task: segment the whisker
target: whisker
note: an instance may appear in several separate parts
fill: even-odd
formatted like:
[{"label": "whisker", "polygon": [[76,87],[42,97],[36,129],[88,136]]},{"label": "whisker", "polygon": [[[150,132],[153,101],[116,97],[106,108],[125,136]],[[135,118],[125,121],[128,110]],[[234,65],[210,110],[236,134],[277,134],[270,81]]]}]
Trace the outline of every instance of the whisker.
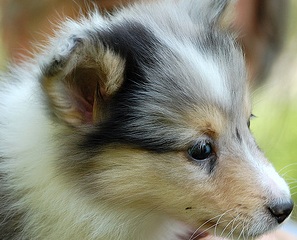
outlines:
[{"label": "whisker", "polygon": [[214,234],[216,237],[217,233],[217,226],[219,225],[220,221],[222,218],[227,212],[226,212],[220,216],[217,221],[216,224],[214,231]]},{"label": "whisker", "polygon": [[[230,225],[231,223],[233,227],[235,220],[236,222],[240,215],[241,214],[239,214],[229,222],[225,227],[222,232],[221,231],[220,237],[222,237],[225,231]],[[232,227],[231,228],[232,230]]]},{"label": "whisker", "polygon": [[217,218],[221,218],[224,215],[233,210],[235,209],[232,209],[234,208],[230,209],[221,214],[218,215],[206,221],[195,230],[190,237],[189,240],[193,240],[194,236],[195,238],[197,237],[203,233],[204,233],[208,230],[214,227],[215,226],[217,226],[217,222],[216,220],[216,224],[213,225],[205,230],[197,236],[194,235],[204,226],[210,222]]},{"label": "whisker", "polygon": [[297,188],[297,186],[293,186],[295,187],[291,187],[290,190],[293,190]]},{"label": "whisker", "polygon": [[202,235],[208,231],[209,230],[213,228],[216,224],[213,224],[213,225],[207,228],[203,231],[197,235],[191,236],[192,237],[188,240],[194,240],[194,238],[196,238]]},{"label": "whisker", "polygon": [[285,166],[278,171],[280,175],[281,174],[282,176],[283,173],[282,172],[288,168],[296,165],[297,167],[297,163],[292,163],[290,164],[289,164]]},{"label": "whisker", "polygon": [[210,222],[214,219],[220,216],[222,214],[218,215],[206,221],[195,230],[190,237],[190,239],[188,240],[192,240],[193,236],[195,236],[196,233],[204,226]]},{"label": "whisker", "polygon": [[[241,230],[242,236],[243,237],[241,238],[246,239],[245,235],[246,231],[247,228],[248,230],[250,223],[250,221],[247,221],[248,217],[245,217],[243,221],[242,232]],[[252,239],[254,239],[253,236]]]},{"label": "whisker", "polygon": [[235,223],[239,216],[240,218],[241,214],[240,214],[235,218],[234,218],[232,222],[233,222],[232,225],[231,229],[228,235],[227,234],[227,238],[232,238],[233,239],[234,238],[233,235],[236,230],[238,226],[241,226],[239,225],[243,223],[239,222],[236,226],[235,224],[235,228],[234,225]]},{"label": "whisker", "polygon": [[283,174],[280,174],[280,176],[284,178],[286,180],[292,177],[290,175],[293,171],[294,175],[293,173],[294,176],[297,170],[295,169],[290,169],[288,170]]}]

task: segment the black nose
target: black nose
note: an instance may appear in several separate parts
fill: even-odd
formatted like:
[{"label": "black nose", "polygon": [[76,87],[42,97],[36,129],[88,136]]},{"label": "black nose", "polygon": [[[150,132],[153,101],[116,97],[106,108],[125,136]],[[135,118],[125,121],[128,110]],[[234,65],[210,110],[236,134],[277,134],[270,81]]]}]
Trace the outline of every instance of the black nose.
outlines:
[{"label": "black nose", "polygon": [[280,224],[290,215],[293,209],[294,205],[293,201],[291,199],[289,202],[281,203],[272,205],[268,207],[269,210],[272,215],[277,221]]}]

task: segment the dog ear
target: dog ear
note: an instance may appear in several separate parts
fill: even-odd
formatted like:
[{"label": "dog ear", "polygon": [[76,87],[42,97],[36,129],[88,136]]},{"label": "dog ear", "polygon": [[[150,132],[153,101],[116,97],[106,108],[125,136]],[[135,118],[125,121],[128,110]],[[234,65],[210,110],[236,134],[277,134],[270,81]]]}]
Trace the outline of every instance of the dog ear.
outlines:
[{"label": "dog ear", "polygon": [[220,27],[229,28],[232,23],[233,18],[235,13],[234,9],[237,1],[235,0],[203,0],[199,1],[195,0],[190,0],[188,5],[189,13],[192,19],[196,22],[203,21],[208,24],[213,25],[219,25]]},{"label": "dog ear", "polygon": [[54,53],[49,62],[44,64],[43,72],[42,85],[54,114],[65,122],[76,127],[83,125],[100,123],[104,118],[106,114],[106,109],[109,102],[112,97],[122,85],[125,65],[125,61],[111,50],[98,41],[88,39],[84,39],[76,36],[71,36],[61,43],[57,43],[55,47]]}]

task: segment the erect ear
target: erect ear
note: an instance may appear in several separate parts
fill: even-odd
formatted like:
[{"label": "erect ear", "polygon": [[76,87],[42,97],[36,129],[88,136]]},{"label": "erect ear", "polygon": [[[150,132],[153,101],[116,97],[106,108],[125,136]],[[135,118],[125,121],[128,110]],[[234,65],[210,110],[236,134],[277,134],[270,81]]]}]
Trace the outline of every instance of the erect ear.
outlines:
[{"label": "erect ear", "polygon": [[99,41],[85,39],[75,36],[71,36],[58,46],[55,47],[54,53],[49,62],[44,65],[43,73],[42,85],[55,115],[70,125],[77,127],[88,124],[93,124],[100,123],[106,115],[106,107],[112,97],[122,85],[124,72],[125,62],[122,58],[106,47]]},{"label": "erect ear", "polygon": [[203,21],[205,23],[213,25],[219,25],[220,27],[229,28],[235,15],[235,7],[237,0],[199,0],[201,1],[193,0],[189,0],[189,6],[188,4],[189,13],[191,17],[194,21],[199,22]]}]

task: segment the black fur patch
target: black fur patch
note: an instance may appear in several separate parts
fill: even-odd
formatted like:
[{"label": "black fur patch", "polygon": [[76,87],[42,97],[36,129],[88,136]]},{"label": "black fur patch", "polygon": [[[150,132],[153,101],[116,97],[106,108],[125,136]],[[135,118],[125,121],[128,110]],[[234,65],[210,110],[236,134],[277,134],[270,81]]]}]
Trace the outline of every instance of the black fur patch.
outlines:
[{"label": "black fur patch", "polygon": [[[115,25],[110,30],[103,32],[99,32],[95,37],[93,33],[93,38],[103,42],[106,48],[110,48],[126,60],[125,74],[123,86],[120,90],[114,97],[109,107],[110,117],[107,121],[100,125],[96,131],[88,135],[82,146],[93,149],[109,143],[122,143],[135,145],[148,150],[160,152],[168,151],[173,149],[172,145],[175,141],[174,138],[154,138],[150,128],[147,126],[135,126],[135,128],[127,127],[128,123],[137,121],[139,117],[139,112],[135,112],[135,105],[139,106],[143,102],[138,100],[140,92],[146,91],[147,80],[143,68],[153,68],[156,63],[156,56],[155,52],[157,48],[165,48],[152,33],[139,23],[133,23],[129,22],[124,25]],[[154,99],[146,99],[146,101],[151,101]]]}]

